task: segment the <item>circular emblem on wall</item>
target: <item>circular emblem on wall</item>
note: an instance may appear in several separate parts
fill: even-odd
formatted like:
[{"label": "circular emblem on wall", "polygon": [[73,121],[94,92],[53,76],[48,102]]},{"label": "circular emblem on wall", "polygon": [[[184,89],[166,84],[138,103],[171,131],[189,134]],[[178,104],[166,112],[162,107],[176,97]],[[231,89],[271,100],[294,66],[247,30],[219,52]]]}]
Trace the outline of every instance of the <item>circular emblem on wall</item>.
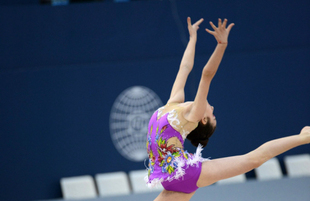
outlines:
[{"label": "circular emblem on wall", "polygon": [[160,99],[153,91],[148,88],[141,86],[134,86],[127,89],[120,94],[115,101],[112,107],[110,117],[110,132],[112,140],[115,146],[119,153],[127,159],[133,161],[142,161],[147,157],[146,142],[146,138],[148,130],[148,123],[151,117],[155,110],[162,106],[162,103]]}]

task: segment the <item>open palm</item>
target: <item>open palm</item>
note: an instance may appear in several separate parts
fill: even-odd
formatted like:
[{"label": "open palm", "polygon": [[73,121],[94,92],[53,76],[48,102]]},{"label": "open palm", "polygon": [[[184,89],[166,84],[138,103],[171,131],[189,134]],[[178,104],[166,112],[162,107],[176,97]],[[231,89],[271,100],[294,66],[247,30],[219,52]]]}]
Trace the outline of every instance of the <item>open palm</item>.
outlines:
[{"label": "open palm", "polygon": [[228,36],[231,29],[234,25],[234,23],[228,24],[230,25],[226,28],[227,23],[227,19],[224,19],[224,20],[223,24],[222,21],[219,17],[218,22],[218,27],[216,27],[210,20],[210,24],[214,31],[212,31],[208,29],[206,29],[207,32],[214,36],[218,43],[223,44],[227,43],[228,41]]}]

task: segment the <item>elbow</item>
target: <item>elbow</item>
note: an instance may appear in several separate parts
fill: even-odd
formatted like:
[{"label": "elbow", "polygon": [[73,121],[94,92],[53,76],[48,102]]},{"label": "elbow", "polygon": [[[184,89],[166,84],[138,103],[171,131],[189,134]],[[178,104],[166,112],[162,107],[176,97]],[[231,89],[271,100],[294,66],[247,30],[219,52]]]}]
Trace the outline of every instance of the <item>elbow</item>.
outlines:
[{"label": "elbow", "polygon": [[180,69],[187,70],[185,71],[191,72],[192,68],[193,68],[193,64],[191,63],[188,63],[180,65]]},{"label": "elbow", "polygon": [[260,166],[268,160],[268,157],[267,157],[263,155],[257,156],[253,156],[255,155],[251,152],[245,155],[247,158],[247,163],[252,167],[249,169],[254,169],[259,167]]},{"label": "elbow", "polygon": [[211,78],[211,80],[214,76],[216,72],[217,71],[215,71],[208,69],[204,68],[202,72],[202,76],[207,78]]},{"label": "elbow", "polygon": [[264,163],[263,160],[253,160],[251,161],[252,169],[255,169],[259,167]]}]

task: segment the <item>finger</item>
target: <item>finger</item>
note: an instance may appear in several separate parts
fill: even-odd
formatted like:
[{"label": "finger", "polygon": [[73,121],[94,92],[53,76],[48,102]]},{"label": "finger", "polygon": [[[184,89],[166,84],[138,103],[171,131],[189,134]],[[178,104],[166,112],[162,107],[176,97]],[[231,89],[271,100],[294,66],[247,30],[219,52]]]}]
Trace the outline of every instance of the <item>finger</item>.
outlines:
[{"label": "finger", "polygon": [[222,21],[219,17],[218,22],[218,28],[220,28],[222,24]]},{"label": "finger", "polygon": [[199,26],[204,20],[202,17],[201,19],[197,21],[194,25]]},{"label": "finger", "polygon": [[232,23],[227,27],[227,32],[229,33],[231,29],[231,28],[236,24]]},{"label": "finger", "polygon": [[208,30],[210,29],[205,29],[209,34],[214,35],[214,31]]},{"label": "finger", "polygon": [[210,22],[211,27],[215,30],[218,28],[213,24],[214,23],[210,21],[209,24]]},{"label": "finger", "polygon": [[225,29],[227,24],[227,19],[224,19],[223,26]]},{"label": "finger", "polygon": [[187,24],[190,25],[191,25],[191,18],[189,17],[187,17]]}]

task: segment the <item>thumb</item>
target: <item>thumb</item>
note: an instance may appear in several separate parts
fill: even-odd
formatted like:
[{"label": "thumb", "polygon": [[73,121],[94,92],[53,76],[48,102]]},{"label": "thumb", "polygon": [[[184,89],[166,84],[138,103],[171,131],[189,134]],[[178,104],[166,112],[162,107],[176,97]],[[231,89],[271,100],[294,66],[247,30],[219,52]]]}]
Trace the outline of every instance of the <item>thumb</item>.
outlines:
[{"label": "thumb", "polygon": [[228,34],[232,28],[232,27],[236,24],[232,23],[227,27]]}]

